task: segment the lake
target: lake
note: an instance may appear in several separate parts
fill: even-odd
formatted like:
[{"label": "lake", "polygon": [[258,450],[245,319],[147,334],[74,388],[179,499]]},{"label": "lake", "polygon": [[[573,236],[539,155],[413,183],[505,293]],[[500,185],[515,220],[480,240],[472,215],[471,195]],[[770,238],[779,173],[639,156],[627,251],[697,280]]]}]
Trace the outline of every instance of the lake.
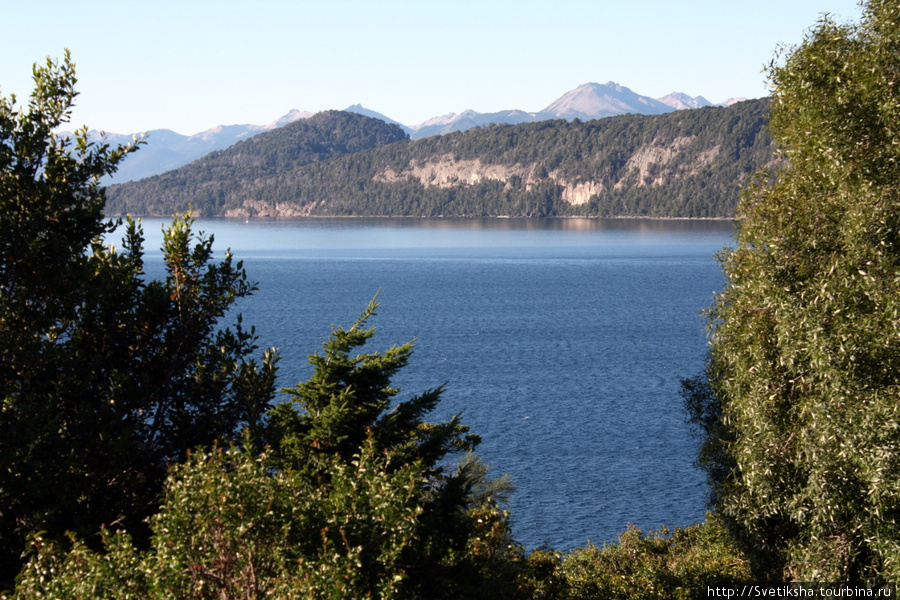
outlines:
[{"label": "lake", "polygon": [[[612,540],[631,522],[644,529],[688,525],[704,518],[706,494],[704,475],[693,465],[697,442],[686,427],[678,382],[701,371],[707,347],[703,311],[724,282],[714,254],[731,243],[732,223],[723,221],[440,219],[375,219],[255,220],[201,219],[196,228],[215,234],[217,250],[232,249],[260,290],[237,306],[247,324],[255,324],[261,346],[281,349],[280,383],[284,388],[310,376],[307,355],[319,349],[334,324],[349,326],[377,292],[381,303],[370,351],[418,339],[410,366],[396,378],[403,398],[446,383],[446,393],[432,420],[441,420],[457,413],[484,440],[478,451],[496,475],[509,473],[518,489],[510,503],[515,537],[527,547],[547,546],[559,550]],[[144,219],[148,259],[159,255],[161,219]],[[161,275],[160,261],[148,265],[148,274]]]}]

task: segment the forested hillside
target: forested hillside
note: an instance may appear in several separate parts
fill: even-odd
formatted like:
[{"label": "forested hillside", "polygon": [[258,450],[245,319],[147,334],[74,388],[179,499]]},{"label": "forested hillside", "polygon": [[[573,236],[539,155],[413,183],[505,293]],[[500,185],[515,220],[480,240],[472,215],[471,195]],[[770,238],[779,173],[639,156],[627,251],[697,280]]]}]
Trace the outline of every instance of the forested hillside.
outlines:
[{"label": "forested hillside", "polygon": [[198,213],[209,215],[219,214],[230,206],[234,197],[265,197],[265,189],[273,179],[288,175],[300,167],[342,155],[366,150],[407,139],[400,127],[353,113],[338,111],[326,111],[250,138],[221,151],[214,152],[184,167],[138,181],[114,186],[108,189],[109,195],[117,197],[114,205],[109,205],[106,211],[147,215],[169,215],[173,212],[181,212],[192,204]]},{"label": "forested hillside", "polygon": [[751,173],[774,160],[774,148],[765,127],[768,100],[753,100],[727,107],[694,109],[661,115],[627,115],[584,122],[559,120],[517,125],[496,125],[409,142],[399,128],[360,115],[331,111],[255,137],[172,172],[108,189],[108,214],[167,215],[193,207],[196,214],[234,216],[565,216],[733,217],[740,187]]}]

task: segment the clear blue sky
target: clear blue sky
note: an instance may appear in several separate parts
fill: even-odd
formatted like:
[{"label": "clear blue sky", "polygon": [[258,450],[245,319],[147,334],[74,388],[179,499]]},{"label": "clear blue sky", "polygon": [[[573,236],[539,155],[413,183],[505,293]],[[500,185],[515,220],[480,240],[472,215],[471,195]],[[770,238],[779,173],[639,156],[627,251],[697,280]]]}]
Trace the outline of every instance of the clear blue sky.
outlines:
[{"label": "clear blue sky", "polygon": [[768,95],[762,68],[772,58],[778,44],[796,44],[824,11],[846,20],[859,20],[857,0],[598,0],[540,2],[529,0],[380,1],[170,0],[31,0],[4,3],[0,12],[0,95],[17,94],[21,101],[31,91],[31,64],[70,49],[77,66],[80,96],[72,124],[125,134],[165,127],[189,135],[221,124],[268,123],[293,108],[311,111],[342,109],[357,103],[411,126],[436,115],[473,109],[482,113],[507,109],[540,110],[567,91],[583,83],[614,81],[653,98],[677,91],[719,102],[731,97],[758,97]]}]

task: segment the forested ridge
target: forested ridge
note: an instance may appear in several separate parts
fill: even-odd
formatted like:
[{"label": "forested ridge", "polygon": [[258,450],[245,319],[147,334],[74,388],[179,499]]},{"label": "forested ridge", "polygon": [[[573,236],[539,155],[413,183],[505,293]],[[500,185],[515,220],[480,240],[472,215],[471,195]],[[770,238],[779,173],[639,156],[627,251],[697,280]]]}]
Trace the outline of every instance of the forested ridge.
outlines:
[{"label": "forested ridge", "polygon": [[196,214],[207,216],[431,216],[462,217],[499,216],[615,216],[721,218],[734,217],[738,194],[750,174],[773,161],[774,149],[766,127],[768,99],[742,102],[730,107],[703,108],[658,115],[624,115],[585,122],[556,120],[516,125],[494,125],[410,142],[398,127],[360,115],[332,110],[257,136],[173,171],[108,188],[108,214],[169,215],[192,207]]}]

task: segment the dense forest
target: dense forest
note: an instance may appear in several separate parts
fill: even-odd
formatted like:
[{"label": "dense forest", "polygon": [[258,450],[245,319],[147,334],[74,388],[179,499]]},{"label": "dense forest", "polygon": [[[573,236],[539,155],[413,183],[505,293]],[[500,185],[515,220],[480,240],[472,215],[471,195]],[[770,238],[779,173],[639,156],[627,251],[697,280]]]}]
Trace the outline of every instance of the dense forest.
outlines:
[{"label": "dense forest", "polygon": [[773,144],[765,126],[769,101],[765,99],[742,102],[730,107],[704,108],[657,115],[624,115],[585,122],[556,120],[516,125],[494,125],[410,142],[399,128],[358,114],[330,111],[257,136],[171,172],[111,187],[108,191],[109,214],[168,215],[190,208],[204,216],[431,216],[460,217],[501,216],[614,216],[720,218],[733,217],[740,189],[752,173],[774,161]]}]

